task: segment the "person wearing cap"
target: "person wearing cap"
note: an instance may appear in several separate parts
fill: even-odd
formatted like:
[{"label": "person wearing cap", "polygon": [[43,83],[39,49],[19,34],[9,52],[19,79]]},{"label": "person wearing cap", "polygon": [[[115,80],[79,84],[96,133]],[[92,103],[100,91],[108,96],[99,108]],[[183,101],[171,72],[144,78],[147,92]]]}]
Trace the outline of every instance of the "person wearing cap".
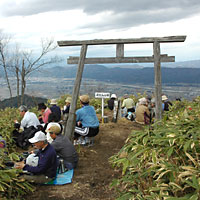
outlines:
[{"label": "person wearing cap", "polygon": [[48,143],[46,139],[46,135],[41,131],[38,131],[33,138],[29,139],[29,142],[33,144],[39,150],[36,155],[37,157],[38,155],[38,165],[36,166],[32,166],[27,164],[23,161],[15,163],[15,168],[19,169],[23,169],[24,172],[32,173],[30,174],[25,174],[21,177],[28,181],[40,184],[48,182],[52,180],[56,177],[56,175],[58,164],[57,156],[55,151],[53,147]]},{"label": "person wearing cap", "polygon": [[51,111],[44,103],[39,103],[38,106],[38,110],[41,111],[41,114],[39,118],[41,124],[44,123],[46,124],[48,121],[49,113],[50,115]]},{"label": "person wearing cap", "polygon": [[166,95],[162,95],[162,107],[164,111],[169,111],[169,107],[173,105],[172,104],[168,99]]},{"label": "person wearing cap", "polygon": [[51,105],[50,109],[53,114],[54,112],[57,117],[58,123],[61,119],[61,110],[59,106],[57,106],[57,103],[56,99],[51,99],[50,105]]},{"label": "person wearing cap", "polygon": [[[94,107],[89,105],[89,96],[87,95],[83,95],[81,96],[80,97],[80,103],[82,107],[76,111],[76,124],[75,128],[74,139],[76,140],[79,138],[80,140],[82,135],[83,143],[80,144],[84,144],[87,143],[87,139],[90,139],[87,137],[93,137],[97,135],[99,131],[99,121],[96,114]],[[75,145],[76,143],[77,142],[75,140]],[[82,141],[78,141],[78,143],[80,142]],[[88,142],[90,142],[89,140]]]},{"label": "person wearing cap", "polygon": [[71,97],[67,97],[65,101],[65,105],[66,104],[63,109],[62,111],[64,115],[65,114],[69,113],[70,106],[72,99]]},{"label": "person wearing cap", "polygon": [[123,109],[126,108],[127,110],[127,112],[135,112],[135,106],[134,108],[135,104],[132,98],[131,98],[127,95],[125,95],[124,98],[121,108]]},{"label": "person wearing cap", "polygon": [[65,167],[66,168],[69,170],[73,169],[77,167],[78,159],[78,155],[74,146],[71,142],[68,137],[61,134],[61,128],[59,124],[57,123],[49,123],[46,130],[47,134],[50,134],[50,136],[53,140],[53,142],[51,144],[54,148],[56,152],[60,159],[63,159]]},{"label": "person wearing cap", "polygon": [[148,106],[147,99],[143,97],[144,98],[139,99],[138,105],[136,109],[136,114],[135,112],[136,116],[135,121],[140,124],[149,124],[150,120],[150,112],[148,108]]}]

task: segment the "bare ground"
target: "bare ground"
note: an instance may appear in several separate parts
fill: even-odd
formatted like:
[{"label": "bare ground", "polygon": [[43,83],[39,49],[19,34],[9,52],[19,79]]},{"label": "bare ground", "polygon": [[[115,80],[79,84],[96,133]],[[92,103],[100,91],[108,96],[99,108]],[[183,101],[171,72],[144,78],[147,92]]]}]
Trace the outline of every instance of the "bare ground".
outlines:
[{"label": "bare ground", "polygon": [[116,123],[108,122],[109,123],[100,124],[100,130],[99,134],[95,138],[95,142],[94,146],[88,147],[85,146],[77,147],[77,151],[79,152],[79,163],[78,167],[74,171],[74,175],[71,184],[68,184],[60,186],[37,186],[36,191],[32,194],[27,196],[26,199],[36,199],[43,200],[52,199],[56,200],[60,199],[75,200],[113,200],[116,198],[116,194],[113,189],[109,186],[113,179],[114,178],[120,176],[120,172],[113,169],[109,162],[109,158],[120,150],[128,136],[132,130],[140,129],[141,127],[135,123],[123,118]]}]

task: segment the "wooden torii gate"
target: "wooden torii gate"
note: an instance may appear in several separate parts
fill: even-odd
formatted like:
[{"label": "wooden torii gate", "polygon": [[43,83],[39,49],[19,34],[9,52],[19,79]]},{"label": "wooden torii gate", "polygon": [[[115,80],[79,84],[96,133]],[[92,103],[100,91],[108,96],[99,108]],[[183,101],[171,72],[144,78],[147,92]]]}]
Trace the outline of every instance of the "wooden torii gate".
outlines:
[{"label": "wooden torii gate", "polygon": [[[80,57],[72,57],[70,56],[68,60],[68,64],[78,64],[78,68],[75,82],[73,90],[72,97],[73,101],[71,103],[67,125],[65,131],[65,135],[71,138],[73,134],[75,125],[75,114],[78,96],[79,95],[80,87],[84,65],[85,64],[121,63],[154,63],[154,78],[155,88],[156,116],[156,120],[160,120],[162,117],[162,106],[161,97],[162,93],[161,74],[161,62],[175,62],[175,56],[168,56],[167,54],[161,55],[160,52],[160,43],[177,42],[184,42],[187,36],[169,36],[167,37],[146,37],[142,38],[122,39],[102,39],[86,40],[78,41],[74,40],[70,41],[59,41],[57,42],[60,47],[67,46],[81,46]],[[153,56],[133,57],[124,57],[124,44],[137,44],[140,43],[153,43]],[[116,57],[108,57],[86,58],[86,54],[88,45],[112,45],[116,43]]]}]

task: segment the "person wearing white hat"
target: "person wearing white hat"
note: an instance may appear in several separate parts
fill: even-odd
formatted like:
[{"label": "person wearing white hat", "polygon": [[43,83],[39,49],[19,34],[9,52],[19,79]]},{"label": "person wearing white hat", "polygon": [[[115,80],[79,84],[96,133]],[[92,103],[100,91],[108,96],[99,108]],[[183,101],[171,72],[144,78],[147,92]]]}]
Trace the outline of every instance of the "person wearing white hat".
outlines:
[{"label": "person wearing white hat", "polygon": [[46,139],[46,135],[41,131],[38,131],[33,138],[29,139],[29,142],[33,144],[39,150],[36,155],[37,157],[38,155],[38,165],[36,166],[32,166],[25,163],[24,161],[15,163],[15,168],[19,169],[23,169],[23,170],[28,172],[32,174],[29,175],[25,174],[21,177],[25,179],[25,180],[40,184],[48,182],[52,180],[56,177],[58,162],[56,153],[53,147],[48,143]]},{"label": "person wearing white hat", "polygon": [[166,95],[162,95],[162,106],[164,111],[169,111],[169,107],[173,105],[172,104],[168,99]]},{"label": "person wearing white hat", "polygon": [[70,106],[72,99],[71,97],[67,97],[65,101],[65,105],[66,104],[64,107],[62,112],[64,113],[62,114],[66,114],[69,113]]},{"label": "person wearing white hat", "polygon": [[115,109],[114,108],[114,102],[117,98],[116,94],[112,94],[110,99],[108,101],[108,108],[111,110]]}]

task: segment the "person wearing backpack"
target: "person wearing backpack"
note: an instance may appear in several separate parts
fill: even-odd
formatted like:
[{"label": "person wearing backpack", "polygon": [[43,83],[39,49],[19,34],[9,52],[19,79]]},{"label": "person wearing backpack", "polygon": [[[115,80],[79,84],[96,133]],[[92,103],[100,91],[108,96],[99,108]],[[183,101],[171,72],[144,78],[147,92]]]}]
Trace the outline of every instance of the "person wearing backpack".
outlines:
[{"label": "person wearing backpack", "polygon": [[[25,105],[21,105],[19,108],[20,113],[21,117],[23,117],[20,124],[17,120],[13,121],[16,123],[14,125],[15,129],[12,134],[13,136],[14,141],[15,141],[17,146],[21,147],[23,149],[27,149],[30,144],[28,140],[30,138],[34,136],[34,135],[37,131],[40,124],[40,123],[35,113],[31,112],[29,112],[27,107]],[[22,130],[22,132],[19,131]]]}]

